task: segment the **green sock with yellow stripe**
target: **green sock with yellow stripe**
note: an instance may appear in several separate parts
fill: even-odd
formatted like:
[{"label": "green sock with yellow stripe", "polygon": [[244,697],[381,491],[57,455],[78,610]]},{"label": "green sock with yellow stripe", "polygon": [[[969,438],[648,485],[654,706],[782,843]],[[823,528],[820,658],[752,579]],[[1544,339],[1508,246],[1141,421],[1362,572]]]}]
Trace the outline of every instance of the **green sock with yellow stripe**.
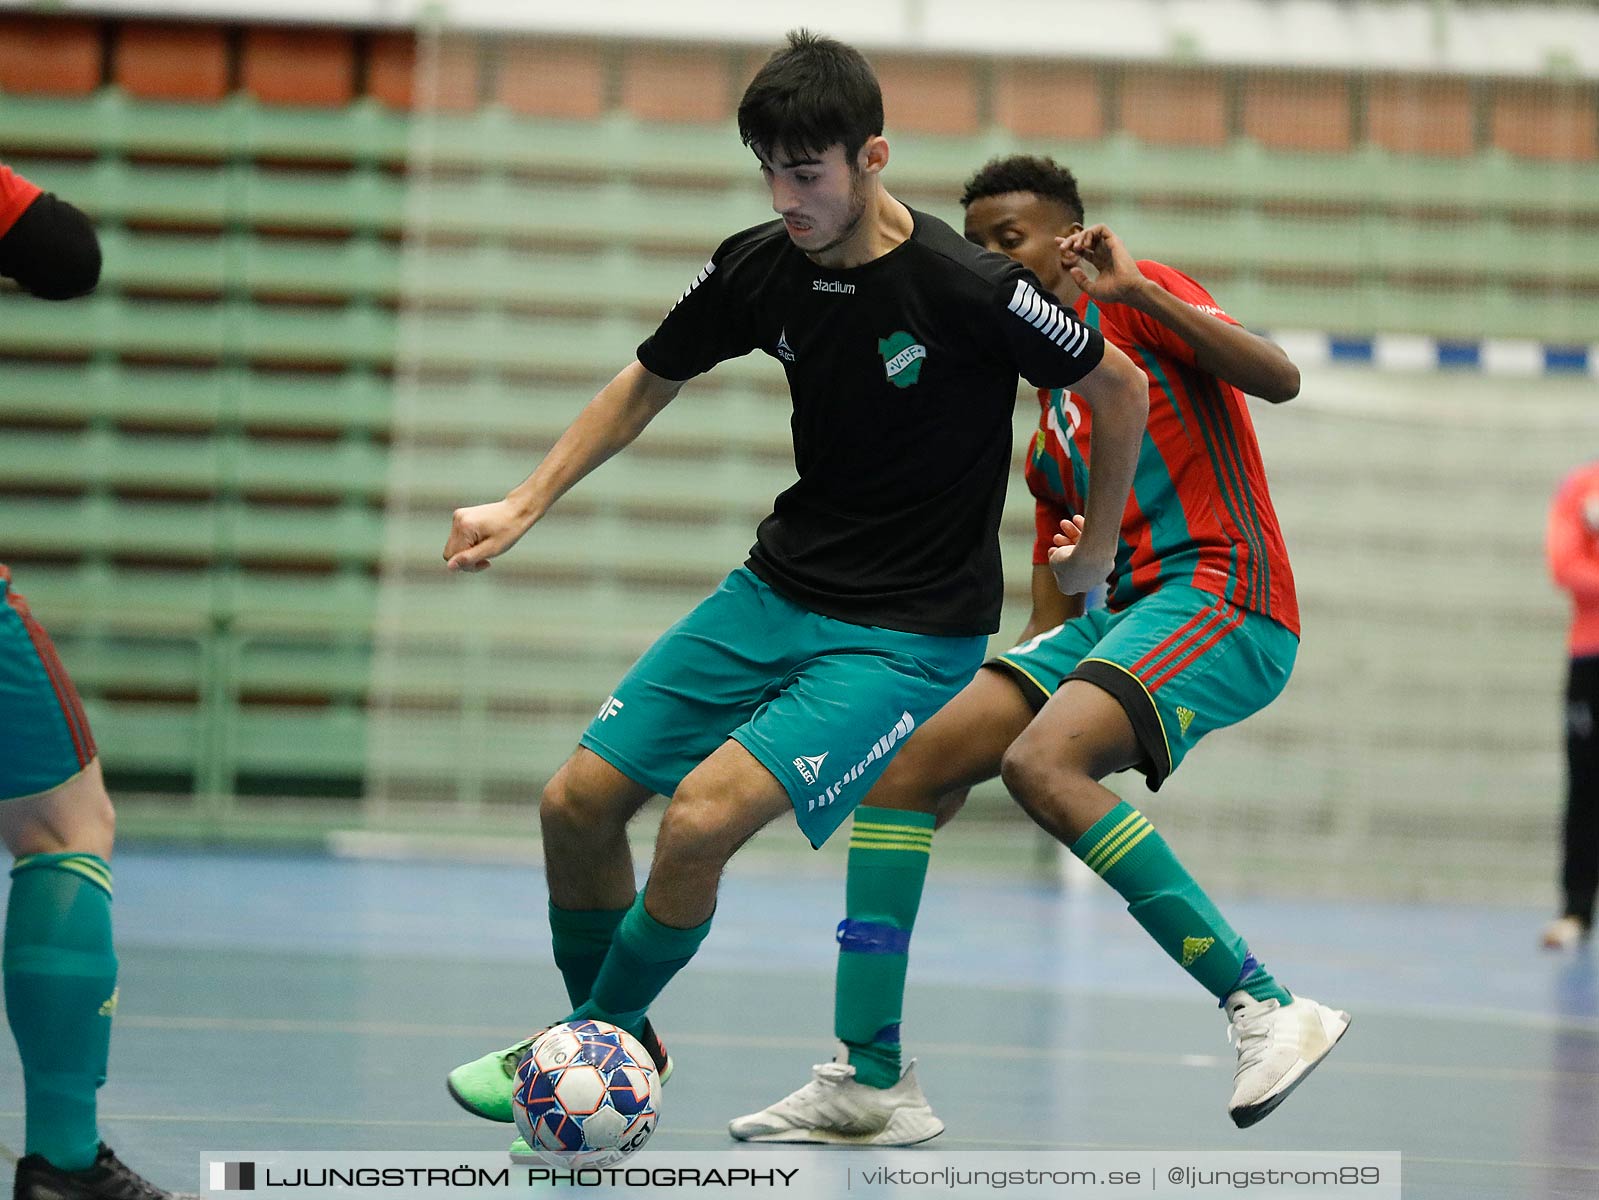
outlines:
[{"label": "green sock with yellow stripe", "polygon": [[1130,913],[1170,957],[1219,1000],[1241,988],[1257,1000],[1275,999],[1286,1005],[1292,997],[1256,959],[1150,823],[1137,809],[1122,801],[1070,847],[1127,901]]},{"label": "green sock with yellow stripe", "polygon": [[893,1087],[901,1075],[900,1027],[910,939],[928,867],[934,822],[931,814],[861,806],[855,813],[849,847],[845,920],[838,926],[839,955],[835,995],[835,1035],[845,1044],[859,1083],[880,1088]]},{"label": "green sock with yellow stripe", "polygon": [[117,961],[112,946],[110,867],[98,856],[80,853],[48,853],[18,858],[13,866],[4,935],[3,970],[7,1014],[22,1064],[25,1096],[25,1153],[41,1155],[62,1170],[78,1170],[93,1164],[97,1153],[96,1092],[105,1077],[116,994]]}]

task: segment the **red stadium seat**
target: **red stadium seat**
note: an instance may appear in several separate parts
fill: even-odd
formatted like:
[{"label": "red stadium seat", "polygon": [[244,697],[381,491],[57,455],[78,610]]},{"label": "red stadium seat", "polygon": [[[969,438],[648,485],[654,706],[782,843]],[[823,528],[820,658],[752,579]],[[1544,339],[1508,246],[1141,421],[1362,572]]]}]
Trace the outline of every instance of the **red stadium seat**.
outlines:
[{"label": "red stadium seat", "polygon": [[606,104],[606,74],[604,58],[598,46],[540,41],[517,41],[506,44],[500,57],[494,88],[496,101],[511,111],[522,115],[591,120],[603,114]]},{"label": "red stadium seat", "polygon": [[631,48],[625,53],[623,67],[622,108],[640,120],[680,123],[715,123],[729,118],[734,108],[731,83],[732,57],[724,51],[669,47]]},{"label": "red stadium seat", "polygon": [[356,82],[353,35],[342,31],[279,27],[246,29],[242,44],[241,83],[244,91],[265,104],[328,107],[342,107],[352,101]]},{"label": "red stadium seat", "polygon": [[975,69],[972,61],[880,56],[873,59],[884,94],[886,127],[892,131],[953,135],[968,135],[977,132],[979,125]]},{"label": "red stadium seat", "polygon": [[0,17],[0,92],[84,95],[97,89],[102,81],[101,25],[97,22],[77,19],[9,15]]},{"label": "red stadium seat", "polygon": [[1345,77],[1305,74],[1252,73],[1243,91],[1243,132],[1257,143],[1273,150],[1346,153],[1351,149],[1353,138],[1349,83]]},{"label": "red stadium seat", "polygon": [[1102,137],[1106,130],[1101,77],[1097,71],[1085,70],[1074,64],[1013,63],[997,68],[994,91],[994,116],[997,123],[1018,136],[1072,140],[1090,140]]},{"label": "red stadium seat", "polygon": [[[368,93],[390,108],[412,108],[417,101],[417,40],[409,31],[373,35],[368,56]],[[438,76],[433,103],[440,110],[448,112],[468,112],[479,107],[481,78],[477,39],[468,36],[452,35],[445,38],[440,46],[437,65]]]},{"label": "red stadium seat", "polygon": [[1494,90],[1491,120],[1491,145],[1516,157],[1561,161],[1591,161],[1599,156],[1599,133],[1596,129],[1596,114],[1599,110],[1594,91],[1590,86],[1544,83],[1501,83]]},{"label": "red stadium seat", "polygon": [[1381,78],[1372,80],[1367,91],[1367,141],[1395,153],[1465,158],[1475,151],[1475,126],[1471,89],[1465,80],[1402,78]]},{"label": "red stadium seat", "polygon": [[1229,140],[1228,103],[1225,77],[1217,71],[1132,68],[1123,75],[1120,102],[1122,128],[1140,140],[1154,144],[1218,146]]},{"label": "red stadium seat", "polygon": [[113,77],[116,84],[131,95],[147,99],[207,102],[221,101],[229,89],[228,52],[225,29],[218,25],[131,22],[120,27],[116,40]]}]

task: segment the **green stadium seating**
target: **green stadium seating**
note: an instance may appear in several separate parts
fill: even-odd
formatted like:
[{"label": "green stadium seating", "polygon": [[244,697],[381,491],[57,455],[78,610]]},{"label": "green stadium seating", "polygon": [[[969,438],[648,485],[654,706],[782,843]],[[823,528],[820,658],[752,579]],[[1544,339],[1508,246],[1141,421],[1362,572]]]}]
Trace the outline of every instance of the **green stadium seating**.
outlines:
[{"label": "green stadium seating", "polygon": [[[81,684],[114,777],[185,782],[214,807],[234,791],[360,779],[370,757],[388,773],[453,787],[451,759],[466,732],[484,741],[484,787],[526,794],[563,758],[593,708],[636,654],[742,559],[773,496],[793,478],[787,395],[765,354],[727,364],[660,415],[627,458],[607,466],[496,570],[469,580],[444,575],[439,558],[452,507],[494,496],[525,475],[602,380],[622,364],[724,235],[771,215],[751,157],[727,128],[646,123],[616,112],[592,123],[518,117],[502,109],[414,117],[364,99],[341,109],[274,107],[237,95],[210,107],[138,100],[108,88],[86,98],[5,96],[0,137],[13,166],[85,207],[100,224],[107,261],[99,295],[63,307],[0,296],[0,546]],[[1018,150],[1051,152],[1079,172],[1092,220],[1110,221],[1138,253],[1196,273],[1233,314],[1255,327],[1590,342],[1599,324],[1599,166],[1518,161],[1490,151],[1462,161],[1400,156],[1367,146],[1333,155],[1280,154],[1239,138],[1216,150],[1152,146],[1118,133],[1092,143],[1038,143],[992,128],[972,137],[894,136],[893,187],[914,204],[953,219],[960,182],[986,157]],[[1312,620],[1364,656],[1391,706],[1309,693],[1289,721],[1307,731],[1306,706],[1350,710],[1350,728],[1380,732],[1386,721],[1446,738],[1445,707],[1400,720],[1426,690],[1452,686],[1429,641],[1386,635],[1405,607],[1478,648],[1489,666],[1541,653],[1559,630],[1492,620],[1521,597],[1476,570],[1477,532],[1458,521],[1459,492],[1419,489],[1385,547],[1402,552],[1431,589],[1427,598],[1398,597],[1379,557],[1343,539],[1345,517],[1391,528],[1364,484],[1419,472],[1402,442],[1286,439],[1270,469],[1305,480],[1282,510]],[[1014,483],[1004,517],[1009,637],[1027,606],[1030,500]],[[1472,430],[1440,431],[1423,474],[1441,481],[1477,462]],[[1506,746],[1524,745],[1544,717],[1533,696],[1507,693]],[[1518,528],[1536,528],[1545,480],[1533,479],[1497,510]],[[1524,580],[1540,574],[1535,542],[1496,551]],[[1501,271],[1488,249],[1515,245],[1515,270]],[[1025,396],[1017,409],[1018,444],[1036,420]],[[1352,612],[1378,619],[1378,632],[1351,630]],[[433,148],[428,172],[407,160],[420,145]],[[525,713],[526,720],[484,722],[483,712]],[[1475,597],[1473,616],[1448,600]]]}]

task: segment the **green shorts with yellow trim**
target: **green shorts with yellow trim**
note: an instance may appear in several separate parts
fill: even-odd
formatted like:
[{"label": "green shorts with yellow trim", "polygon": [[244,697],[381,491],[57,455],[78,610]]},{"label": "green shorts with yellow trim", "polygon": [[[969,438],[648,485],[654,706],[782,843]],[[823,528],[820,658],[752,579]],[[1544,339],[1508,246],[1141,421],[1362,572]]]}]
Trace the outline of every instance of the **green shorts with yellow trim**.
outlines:
[{"label": "green shorts with yellow trim", "polygon": [[1296,657],[1299,639],[1289,629],[1266,616],[1235,606],[1218,596],[1189,586],[1168,585],[1116,613],[1098,608],[1035,637],[983,664],[1012,678],[1038,711],[1067,679],[1083,679],[1115,696],[1127,713],[1146,758],[1138,765],[1151,791],[1157,790],[1194,744],[1207,733],[1241,721],[1270,703],[1286,685]]},{"label": "green shorts with yellow trim", "polygon": [[98,753],[77,692],[45,630],[36,621],[23,597],[11,589],[9,570],[0,563],[0,800],[24,798],[51,790],[85,770]]},{"label": "green shorts with yellow trim", "polygon": [[741,566],[716,591],[660,637],[608,696],[579,742],[628,777],[662,795],[672,795],[684,777],[729,739],[740,742],[787,790],[799,827],[813,846],[820,847],[854,810],[908,737],[966,685],[981,665],[985,636],[935,636],[848,623],[805,609]]}]

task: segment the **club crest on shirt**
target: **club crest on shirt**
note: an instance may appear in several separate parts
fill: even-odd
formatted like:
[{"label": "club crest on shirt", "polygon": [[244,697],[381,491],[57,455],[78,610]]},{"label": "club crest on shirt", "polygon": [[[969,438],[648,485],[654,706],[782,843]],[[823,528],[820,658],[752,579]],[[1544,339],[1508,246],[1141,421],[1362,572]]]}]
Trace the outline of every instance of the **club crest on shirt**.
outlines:
[{"label": "club crest on shirt", "polygon": [[927,347],[915,341],[911,334],[903,331],[897,331],[878,341],[878,350],[884,361],[887,380],[897,388],[908,388],[918,381],[922,363],[927,355]]}]

